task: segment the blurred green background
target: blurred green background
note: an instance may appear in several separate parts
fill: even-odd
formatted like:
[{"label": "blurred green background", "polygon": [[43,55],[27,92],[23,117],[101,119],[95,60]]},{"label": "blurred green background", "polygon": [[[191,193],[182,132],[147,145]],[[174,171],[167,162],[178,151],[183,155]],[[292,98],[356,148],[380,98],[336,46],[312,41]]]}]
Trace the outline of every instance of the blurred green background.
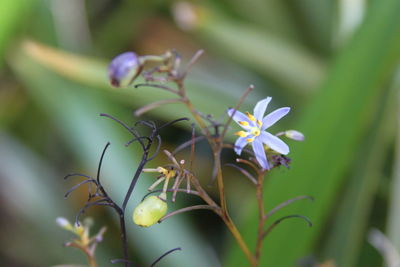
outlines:
[{"label": "blurred green background", "polygon": [[[0,0],[0,212],[0,266],[50,266],[69,263],[85,264],[85,258],[75,249],[61,247],[71,236],[55,224],[55,217],[62,216],[72,219],[84,202],[87,191],[82,188],[65,201],[63,195],[77,180],[63,182],[63,176],[76,170],[94,176],[102,148],[108,140],[113,143],[105,159],[103,181],[116,201],[122,200],[139,159],[139,149],[122,147],[130,136],[112,121],[99,117],[99,113],[108,113],[132,124],[135,120],[131,111],[155,100],[165,98],[168,94],[149,88],[112,89],[107,82],[107,61],[123,51],[135,51],[139,54],[160,54],[173,47],[182,54],[184,62],[199,49],[207,51],[187,79],[188,94],[200,110],[221,119],[227,107],[233,106],[248,84],[255,84],[255,89],[242,108],[250,110],[256,101],[267,96],[274,97],[269,109],[289,105],[293,110],[272,132],[295,128],[307,135],[304,143],[290,142],[292,163],[289,170],[282,168],[274,171],[266,186],[265,203],[269,209],[287,199],[300,195],[312,195],[315,202],[299,202],[277,213],[272,220],[288,214],[303,214],[314,222],[312,229],[296,218],[283,222],[265,241],[261,266],[293,266],[306,262],[324,263],[333,262],[338,266],[379,266],[384,264],[382,253],[369,244],[367,237],[370,228],[378,228],[388,237],[393,248],[390,255],[395,257],[400,249],[400,151],[399,118],[400,0],[230,0],[212,0],[195,2],[107,0]],[[177,216],[149,229],[142,229],[127,221],[132,259],[146,266],[167,250],[178,246],[184,249],[165,258],[158,266],[246,266],[245,257],[217,217],[207,211],[195,211]],[[230,212],[252,248],[255,242],[257,216],[254,188],[236,172],[227,167],[225,177]],[[107,224],[108,230],[97,252],[99,266],[110,266],[109,259],[121,257],[117,217],[107,209],[93,208],[88,213],[95,221],[95,230]],[[187,115],[183,107],[173,104],[152,111],[144,117],[160,123]],[[164,148],[172,149],[189,138],[189,123],[180,123],[164,135]],[[205,185],[208,181],[212,167],[207,146],[201,142],[195,164]],[[129,215],[155,177],[148,175],[141,179],[127,210]],[[181,195],[171,209],[198,203],[197,198]],[[233,162],[234,154],[226,153],[223,162]],[[151,168],[167,160],[161,154]]]}]

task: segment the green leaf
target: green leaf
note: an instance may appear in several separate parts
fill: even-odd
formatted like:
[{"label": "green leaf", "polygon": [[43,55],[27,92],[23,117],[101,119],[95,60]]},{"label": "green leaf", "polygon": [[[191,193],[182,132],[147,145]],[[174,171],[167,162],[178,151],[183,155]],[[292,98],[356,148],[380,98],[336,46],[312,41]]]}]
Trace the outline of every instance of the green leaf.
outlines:
[{"label": "green leaf", "polygon": [[379,187],[379,183],[383,176],[383,168],[385,164],[386,155],[392,143],[395,126],[395,119],[393,115],[396,111],[396,96],[400,85],[396,82],[384,95],[379,103],[378,112],[373,117],[373,121],[371,129],[360,148],[354,164],[354,168],[351,172],[350,181],[344,185],[343,193],[338,201],[340,202],[339,210],[333,217],[331,215],[333,228],[330,232],[327,241],[323,243],[325,244],[324,259],[334,259],[337,265],[347,267],[355,266],[360,255],[360,251],[367,235],[368,221],[376,194]]},{"label": "green leaf", "polygon": [[299,46],[279,37],[262,30],[240,23],[236,23],[220,17],[215,14],[211,14],[200,19],[197,28],[199,36],[215,50],[231,59],[235,60],[248,67],[253,69],[271,79],[292,93],[302,96],[306,95],[316,89],[324,75],[325,66],[321,60],[303,47]]},{"label": "green leaf", "polygon": [[4,58],[6,48],[9,43],[12,36],[17,33],[17,29],[20,24],[25,20],[29,12],[30,7],[36,2],[33,0],[2,0],[0,3],[0,56],[0,68],[3,63],[3,56]]}]

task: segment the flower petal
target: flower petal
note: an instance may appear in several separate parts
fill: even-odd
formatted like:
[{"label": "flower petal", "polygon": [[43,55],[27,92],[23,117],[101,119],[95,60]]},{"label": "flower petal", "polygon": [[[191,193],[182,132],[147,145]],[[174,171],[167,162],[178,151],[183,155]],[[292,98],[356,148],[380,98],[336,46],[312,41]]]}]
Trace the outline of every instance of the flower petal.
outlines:
[{"label": "flower petal", "polygon": [[254,109],[254,114],[253,114],[256,119],[262,121],[264,115],[267,107],[272,98],[273,97],[267,97],[267,98],[262,100],[258,102],[257,103]]},{"label": "flower petal", "polygon": [[240,155],[243,149],[247,144],[247,141],[245,141],[249,138],[247,137],[239,137],[236,141],[234,145],[234,150],[237,155]]},{"label": "flower petal", "polygon": [[287,115],[290,110],[290,108],[288,107],[282,107],[284,108],[280,108],[270,113],[266,116],[264,117],[262,126],[262,130],[264,130],[268,128],[274,124],[286,115]]},{"label": "flower petal", "polygon": [[263,144],[259,138],[256,138],[252,143],[253,150],[256,158],[259,164],[265,169],[269,169],[269,166],[267,158],[265,152]]},{"label": "flower petal", "polygon": [[[234,113],[235,109],[231,108],[230,107],[227,111],[228,115],[239,125],[243,128],[247,130],[255,126],[255,123],[250,120],[245,114],[237,110],[233,116],[232,118],[232,114]],[[239,123],[241,122],[246,122],[250,125],[248,126],[246,126]]]},{"label": "flower petal", "polygon": [[281,154],[285,155],[289,153],[289,148],[282,140],[275,136],[267,132],[262,132],[258,138],[259,140],[275,151]]}]

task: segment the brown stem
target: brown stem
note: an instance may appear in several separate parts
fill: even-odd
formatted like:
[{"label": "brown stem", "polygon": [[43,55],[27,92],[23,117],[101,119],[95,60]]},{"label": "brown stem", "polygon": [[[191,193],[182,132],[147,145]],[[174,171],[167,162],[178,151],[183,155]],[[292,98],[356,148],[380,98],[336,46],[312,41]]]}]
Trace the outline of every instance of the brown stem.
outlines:
[{"label": "brown stem", "polygon": [[258,208],[259,217],[258,230],[256,246],[255,257],[258,265],[258,263],[260,258],[262,245],[265,220],[265,212],[263,200],[263,192],[264,172],[258,172],[258,181],[256,187],[256,193]]},{"label": "brown stem", "polygon": [[89,267],[97,267],[97,264],[95,258],[91,255],[87,254],[88,261],[89,265]]},{"label": "brown stem", "polygon": [[224,213],[221,217],[232,234],[236,240],[241,249],[244,253],[251,266],[254,267],[258,266],[258,263],[256,259],[252,253],[249,249],[242,237],[239,231],[231,219],[228,214]]},{"label": "brown stem", "polygon": [[[203,120],[186,95],[185,87],[184,87],[182,78],[175,81],[176,82],[182,101],[186,106],[200,127],[202,132],[206,137],[212,149],[216,168],[217,168],[217,179],[220,202],[220,207],[212,200],[198,182],[197,178],[193,177],[192,182],[199,194],[208,205],[219,207],[218,209],[214,210],[222,219],[232,234],[251,265],[251,266],[255,267],[257,266],[257,262],[254,256],[249,249],[242,236],[230,217],[227,208],[225,196],[223,178],[220,157],[221,151],[223,146],[223,142],[221,138],[214,138]],[[229,118],[225,128],[226,129],[229,124]]]},{"label": "brown stem", "polygon": [[209,205],[215,207],[214,212],[222,218],[227,227],[230,231],[240,247],[246,256],[252,267],[253,266],[257,266],[256,261],[253,255],[249,249],[240,233],[227,212],[217,205],[215,202],[202,187],[196,177],[192,175],[191,182],[198,192],[200,197]]}]

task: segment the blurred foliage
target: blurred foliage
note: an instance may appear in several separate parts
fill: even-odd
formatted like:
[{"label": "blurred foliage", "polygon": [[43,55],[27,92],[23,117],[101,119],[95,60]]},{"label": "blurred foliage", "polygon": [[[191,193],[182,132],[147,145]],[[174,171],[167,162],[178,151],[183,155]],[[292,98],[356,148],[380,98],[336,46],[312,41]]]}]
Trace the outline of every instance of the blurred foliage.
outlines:
[{"label": "blurred foliage", "polygon": [[[103,179],[116,199],[120,201],[138,161],[136,148],[127,149],[122,146],[129,138],[117,124],[99,117],[99,113],[108,113],[130,122],[137,120],[131,116],[133,110],[155,100],[165,98],[169,94],[148,88],[112,89],[107,82],[107,62],[118,53],[129,50],[144,54],[158,54],[175,47],[182,55],[184,62],[198,49],[205,48],[206,54],[193,69],[188,80],[188,93],[200,110],[220,118],[228,106],[233,106],[249,83],[257,88],[245,102],[243,109],[250,108],[260,98],[272,95],[274,106],[292,106],[292,111],[277,131],[293,127],[306,133],[305,143],[290,143],[292,163],[290,170],[276,171],[266,184],[265,204],[270,208],[291,197],[308,194],[315,198],[314,203],[299,202],[275,215],[302,214],[310,217],[315,226],[308,229],[302,222],[289,220],[279,225],[267,239],[263,251],[262,266],[295,266],[301,259],[310,258],[318,262],[334,261],[338,266],[379,266],[382,256],[367,243],[367,231],[372,227],[389,230],[385,233],[400,252],[398,224],[400,213],[399,153],[394,150],[395,138],[399,144],[399,80],[397,68],[400,57],[400,28],[398,24],[399,0],[357,0],[351,5],[345,0],[285,0],[257,0],[245,1],[209,0],[182,6],[175,1],[149,1],[109,0],[93,1],[71,0],[1,0],[0,6],[0,208],[4,215],[0,221],[3,231],[0,240],[0,262],[2,266],[48,266],[60,264],[84,264],[84,258],[76,251],[61,247],[68,237],[54,224],[58,215],[72,219],[84,201],[85,190],[75,192],[75,197],[64,201],[63,194],[71,184],[63,182],[62,177],[72,171],[94,174],[102,147],[110,140],[113,145],[106,156]],[[178,246],[184,249],[164,259],[159,266],[245,266],[245,257],[227,231],[221,231],[221,222],[203,210],[177,216],[153,228],[141,229],[127,221],[133,258],[140,263],[149,263],[167,250]],[[254,242],[256,215],[254,193],[244,178],[226,179],[231,213],[249,242]],[[88,212],[96,221],[96,225],[108,225],[108,231],[97,252],[100,266],[109,266],[108,259],[120,257],[121,253],[115,215],[101,209],[94,209]],[[145,117],[161,122],[188,115],[177,103],[150,111]],[[180,123],[164,137],[164,146],[172,148],[187,140],[189,124]],[[209,180],[211,164],[205,144],[200,142],[196,164],[205,183]],[[152,178],[146,174],[141,180],[128,207],[129,214],[140,200]],[[175,208],[197,201],[187,196],[179,198]],[[226,153],[225,163],[233,160],[233,154]],[[227,177],[240,175],[226,169]],[[158,162],[166,160],[160,156]]]}]

